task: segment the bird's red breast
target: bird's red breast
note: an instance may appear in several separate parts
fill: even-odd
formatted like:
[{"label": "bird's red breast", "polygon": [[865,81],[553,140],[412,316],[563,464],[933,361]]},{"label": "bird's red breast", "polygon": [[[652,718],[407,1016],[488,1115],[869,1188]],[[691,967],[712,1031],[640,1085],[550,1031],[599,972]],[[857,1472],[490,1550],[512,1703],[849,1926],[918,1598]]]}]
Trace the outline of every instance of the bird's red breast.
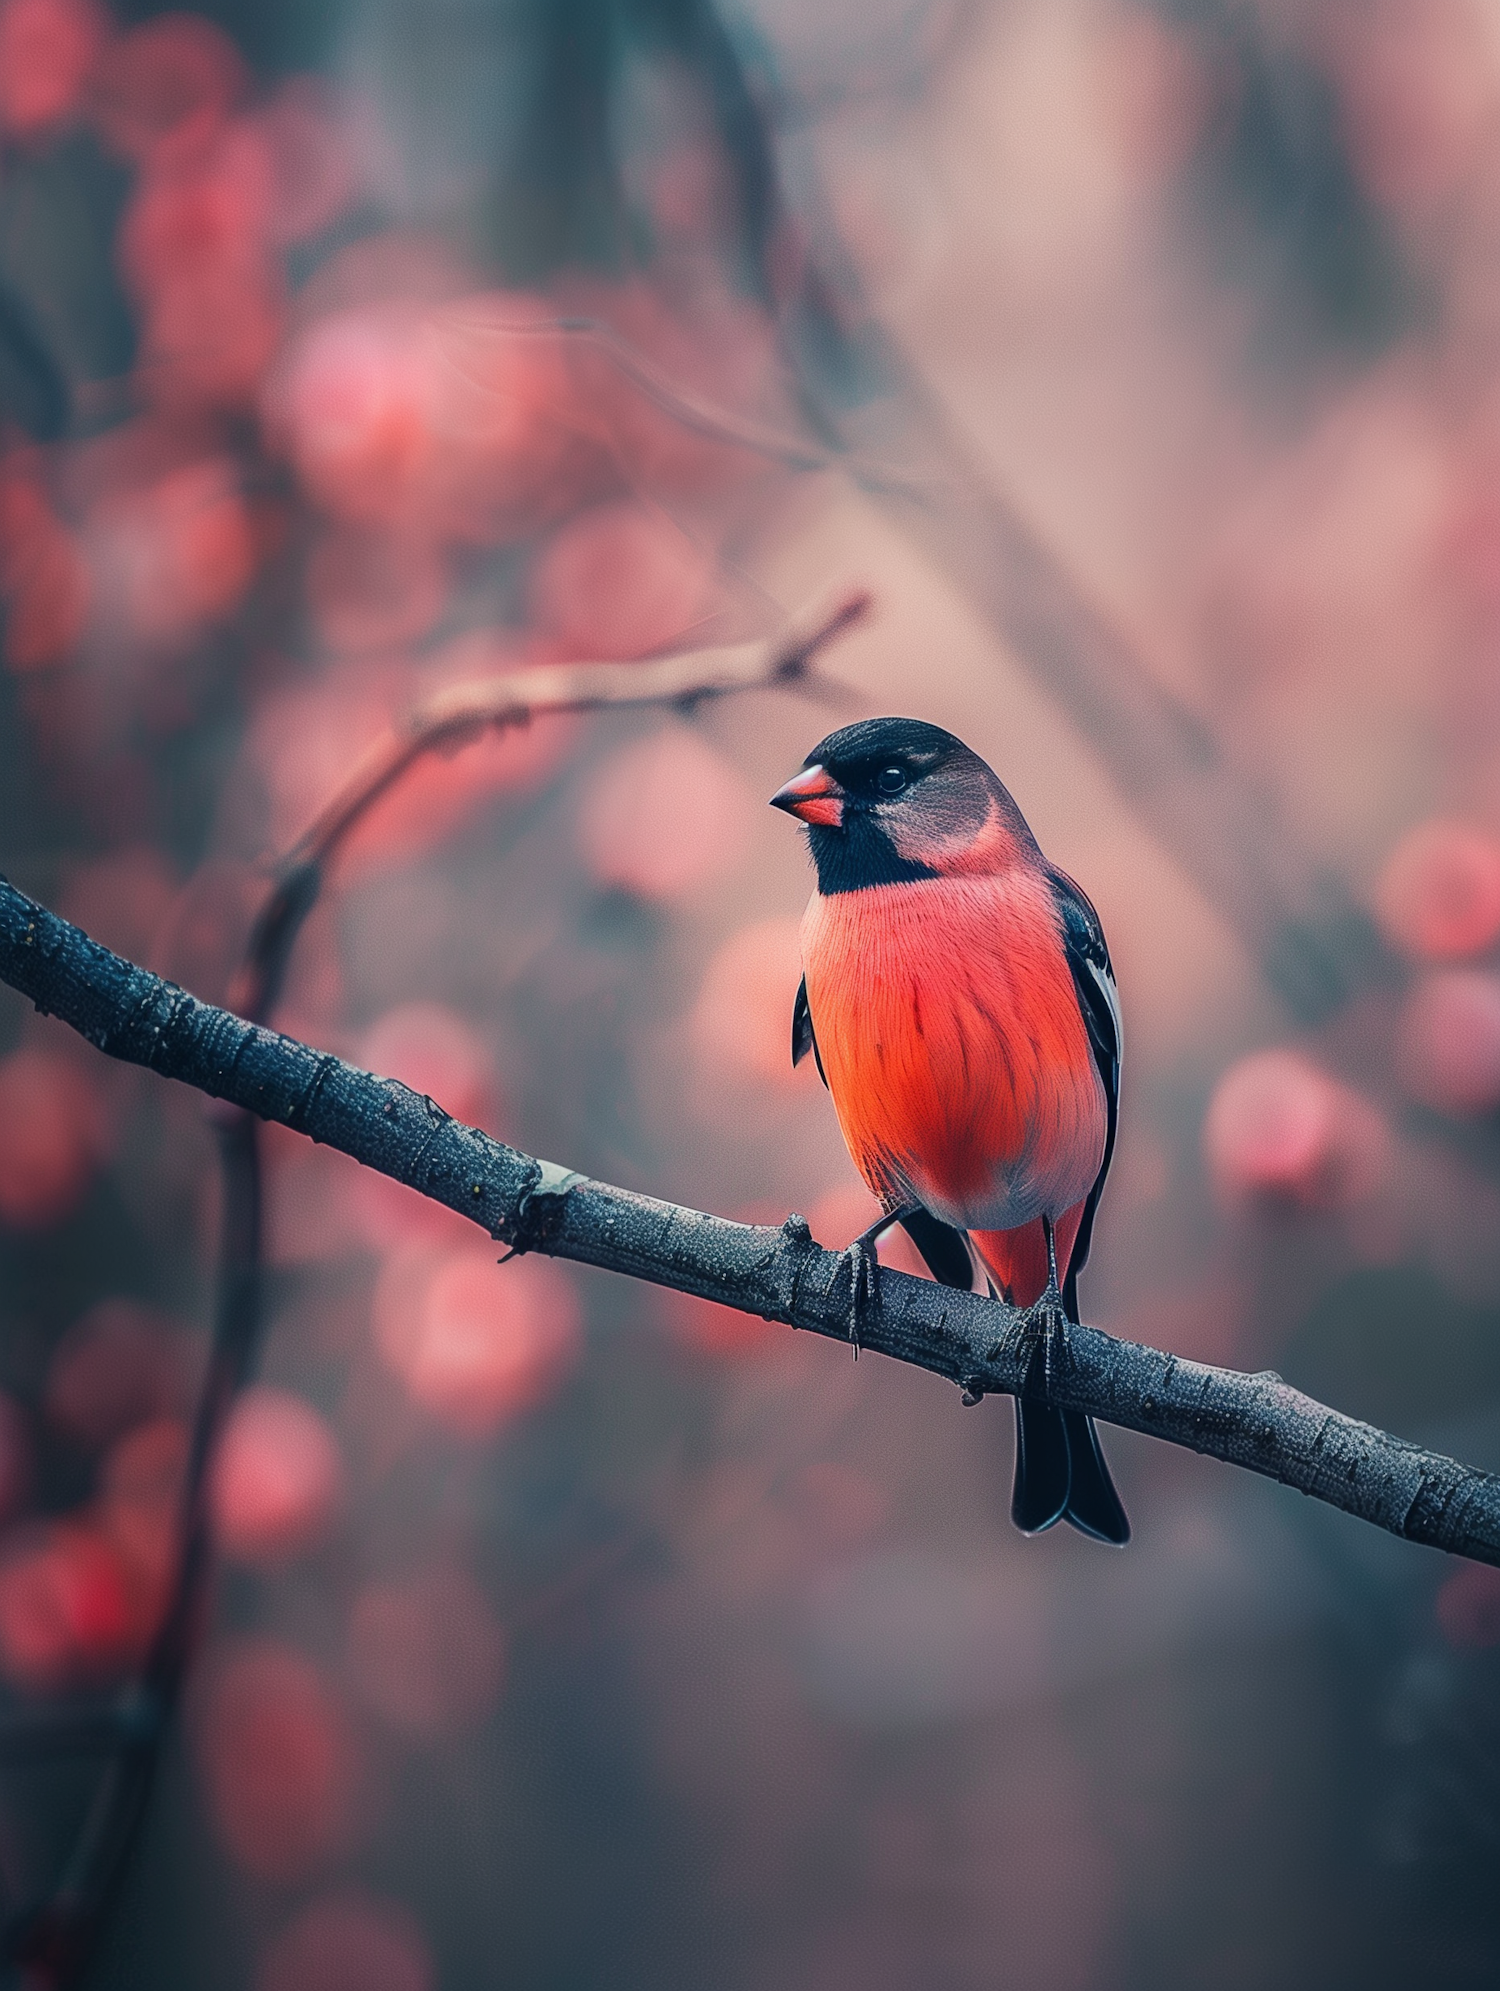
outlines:
[{"label": "bird's red breast", "polygon": [[[891,1206],[914,1198],[944,1221],[971,1232],[987,1261],[984,1234],[1033,1227],[1039,1244],[1042,1214],[1059,1222],[1059,1263],[1064,1270],[1072,1240],[1060,1222],[1089,1195],[1106,1152],[1107,1107],[1063,943],[1060,919],[1045,870],[1019,858],[992,871],[949,868],[943,875],[812,897],[802,928],[808,1002],[822,1062],[848,1147],[868,1183]],[[1013,1275],[1035,1253],[1020,1239],[995,1247],[997,1280],[1007,1288],[1032,1282]]]}]

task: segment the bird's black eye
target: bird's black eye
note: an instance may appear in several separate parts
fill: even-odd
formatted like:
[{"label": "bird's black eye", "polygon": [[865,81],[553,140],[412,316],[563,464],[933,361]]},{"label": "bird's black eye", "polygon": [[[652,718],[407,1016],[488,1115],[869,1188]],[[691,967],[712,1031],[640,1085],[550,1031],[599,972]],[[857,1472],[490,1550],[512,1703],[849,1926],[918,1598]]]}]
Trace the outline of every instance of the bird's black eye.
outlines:
[{"label": "bird's black eye", "polygon": [[907,777],[903,769],[895,764],[881,769],[876,778],[876,787],[881,794],[890,796],[900,793],[907,784]]}]

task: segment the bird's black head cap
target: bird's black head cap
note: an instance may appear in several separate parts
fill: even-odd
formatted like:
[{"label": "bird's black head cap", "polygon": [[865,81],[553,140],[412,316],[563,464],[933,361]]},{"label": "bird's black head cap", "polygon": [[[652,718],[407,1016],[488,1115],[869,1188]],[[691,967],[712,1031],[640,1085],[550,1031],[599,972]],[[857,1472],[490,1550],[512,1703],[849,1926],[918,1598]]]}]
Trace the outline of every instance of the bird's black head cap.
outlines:
[{"label": "bird's black head cap", "polygon": [[1029,830],[1009,794],[982,758],[953,734],[927,722],[898,716],[864,720],[828,735],[808,754],[804,772],[773,799],[806,822],[823,895],[943,875],[967,841],[998,817],[1008,835],[1034,848]]},{"label": "bird's black head cap", "polygon": [[850,795],[869,794],[872,799],[886,792],[877,787],[881,775],[891,768],[900,771],[907,786],[942,767],[964,760],[985,765],[958,737],[928,722],[902,717],[886,717],[861,721],[827,735],[807,756],[803,766],[822,765]]}]

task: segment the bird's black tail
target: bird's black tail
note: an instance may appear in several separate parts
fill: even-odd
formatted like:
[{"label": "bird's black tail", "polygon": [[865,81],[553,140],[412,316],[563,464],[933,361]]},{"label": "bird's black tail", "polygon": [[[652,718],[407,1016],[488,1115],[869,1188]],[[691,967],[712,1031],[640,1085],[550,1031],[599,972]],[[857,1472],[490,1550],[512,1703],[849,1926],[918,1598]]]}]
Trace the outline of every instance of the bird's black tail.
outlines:
[{"label": "bird's black tail", "polygon": [[[1041,1400],[1043,1348],[1037,1347],[1024,1390],[1016,1396],[1016,1456],[1011,1518],[1018,1529],[1027,1534],[1042,1532],[1062,1520],[1096,1540],[1122,1546],[1130,1540],[1130,1525],[1106,1463],[1093,1419],[1081,1412],[1056,1408]],[[1070,1270],[1063,1289],[1064,1308],[1070,1321],[1078,1322],[1076,1270]]]},{"label": "bird's black tail", "polygon": [[[1081,1412],[1058,1409],[1040,1400],[1041,1374],[1036,1375],[1036,1394],[1019,1394],[1016,1399],[1016,1461],[1011,1513],[1015,1526],[1027,1535],[1044,1531],[1062,1520],[1096,1540],[1123,1546],[1130,1538],[1129,1522],[1108,1469],[1093,1420]],[[902,1222],[938,1282],[966,1290],[973,1290],[973,1265],[964,1236],[923,1209],[908,1215]],[[1070,1319],[1077,1319],[1076,1274],[1071,1271],[1064,1287],[1064,1304]]]},{"label": "bird's black tail", "polygon": [[1028,1535],[1044,1531],[1062,1520],[1096,1540],[1123,1546],[1130,1539],[1130,1526],[1109,1471],[1092,1418],[1078,1411],[1059,1409],[1025,1396],[1016,1396],[1016,1456],[1011,1515],[1017,1528]]}]

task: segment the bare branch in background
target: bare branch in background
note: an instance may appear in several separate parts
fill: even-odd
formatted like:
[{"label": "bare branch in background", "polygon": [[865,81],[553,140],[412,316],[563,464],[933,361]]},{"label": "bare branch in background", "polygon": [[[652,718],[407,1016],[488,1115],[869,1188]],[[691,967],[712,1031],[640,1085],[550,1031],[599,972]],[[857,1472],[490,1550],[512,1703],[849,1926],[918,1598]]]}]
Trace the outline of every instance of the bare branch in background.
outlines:
[{"label": "bare branch in background", "polygon": [[[848,442],[847,470],[963,589],[1036,683],[1056,701],[1102,762],[1122,799],[1232,925],[1298,1022],[1322,1023],[1374,983],[1398,984],[1405,970],[1341,879],[1299,844],[1270,794],[1242,769],[1205,719],[1157,680],[1136,648],[987,470],[975,462],[936,399],[890,336],[872,319],[846,340],[847,371],[865,386],[866,399],[851,412],[828,417]],[[864,475],[860,460],[871,454],[907,467],[901,480]]]},{"label": "bare branch in background", "polygon": [[[600,344],[637,385],[685,421],[790,465],[820,467],[829,459],[866,490],[966,593],[1033,679],[1057,702],[1101,759],[1121,796],[1236,930],[1299,1022],[1320,1023],[1376,982],[1397,983],[1405,971],[1341,879],[1300,844],[1276,805],[1201,717],[1157,680],[1141,655],[967,445],[916,366],[872,309],[830,200],[805,152],[798,160],[796,200],[787,195],[773,131],[765,116],[767,75],[751,88],[743,48],[710,0],[688,0],[675,16],[671,42],[714,114],[725,158],[732,165],[742,247],[769,304],[778,301],[784,347],[811,433],[804,445],[685,396],[612,328],[590,319],[560,322]],[[777,248],[788,229],[808,244],[791,297],[776,276]],[[799,107],[784,98],[780,113],[795,122]],[[556,9],[552,32],[565,35],[564,10]]]},{"label": "bare branch in background", "polygon": [[[55,1988],[74,1981],[89,1959],[134,1845],[202,1620],[202,1602],[213,1555],[207,1504],[210,1466],[234,1401],[254,1371],[262,1323],[263,1168],[255,1109],[223,1116],[219,1126],[223,1203],[214,1328],[205,1378],[194,1418],[174,1554],[174,1573],[159,1626],[138,1677],[122,1699],[107,1707],[29,1715],[0,1738],[0,1752],[13,1758],[106,1752],[105,1769],[57,1890],[44,1905],[14,1919],[5,1934],[5,1952]],[[275,1007],[297,937],[318,899],[329,867],[359,823],[423,759],[550,715],[629,707],[691,707],[747,690],[783,688],[809,681],[816,656],[868,613],[869,596],[853,593],[819,620],[767,641],[675,654],[641,662],[542,666],[448,687],[416,708],[371,750],[291,851],[251,933],[234,1000],[249,1018],[265,1022]]]},{"label": "bare branch in background", "polygon": [[[507,1146],[451,1118],[430,1099],[207,1004],[108,951],[7,884],[0,887],[0,977],[114,1057],[141,1065],[323,1142],[462,1214],[515,1251],[537,1251],[619,1272],[843,1341],[849,1333],[851,1259],[816,1246],[805,1222],[793,1216],[779,1229],[735,1223],[595,1182]],[[1314,1402],[1269,1373],[1250,1375],[1184,1360],[1086,1327],[1074,1327],[1054,1393],[1057,1403],[1261,1473],[1415,1542],[1500,1566],[1500,1479],[1434,1454]],[[1029,1316],[996,1302],[884,1270],[877,1300],[861,1323],[862,1345],[945,1377],[973,1393],[1012,1393],[1024,1383],[1032,1352]]]},{"label": "bare branch in background", "polygon": [[[1406,970],[1333,868],[1319,863],[1283,822],[1275,798],[1242,769],[1206,719],[1158,681],[1131,641],[963,443],[919,373],[873,316],[853,328],[829,313],[818,328],[837,341],[839,380],[856,383],[864,398],[837,410],[805,353],[798,376],[825,442],[758,424],[683,388],[605,320],[583,317],[480,321],[479,329],[510,338],[567,338],[593,347],[650,399],[685,427],[796,470],[840,470],[872,498],[957,582],[1039,686],[1058,703],[1104,764],[1120,796],[1231,924],[1299,1023],[1322,1023],[1373,986],[1398,986]],[[825,288],[812,272],[803,308]],[[846,270],[840,293],[854,284]]]}]

